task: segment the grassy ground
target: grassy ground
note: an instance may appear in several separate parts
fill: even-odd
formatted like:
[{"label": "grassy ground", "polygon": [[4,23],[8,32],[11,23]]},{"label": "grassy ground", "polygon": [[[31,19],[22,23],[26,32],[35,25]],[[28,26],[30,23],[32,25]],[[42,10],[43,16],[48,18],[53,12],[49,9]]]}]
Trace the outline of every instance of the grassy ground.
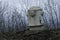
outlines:
[{"label": "grassy ground", "polygon": [[30,30],[26,31],[25,33],[21,32],[13,33],[0,33],[0,40],[60,40],[60,31],[39,31],[41,30],[37,31],[36,30],[32,31],[28,31]]},{"label": "grassy ground", "polygon": [[60,40],[60,30],[48,30],[50,31],[46,30],[42,30],[45,28],[41,27],[43,28],[36,27],[38,28],[31,28],[31,29],[24,32],[20,32],[12,33],[0,33],[0,40]]}]

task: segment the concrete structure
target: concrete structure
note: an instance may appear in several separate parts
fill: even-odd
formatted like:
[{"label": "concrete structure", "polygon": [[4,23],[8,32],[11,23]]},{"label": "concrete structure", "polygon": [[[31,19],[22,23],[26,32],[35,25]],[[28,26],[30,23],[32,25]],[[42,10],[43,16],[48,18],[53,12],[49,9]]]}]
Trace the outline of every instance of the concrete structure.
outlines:
[{"label": "concrete structure", "polygon": [[43,20],[43,12],[41,8],[37,6],[34,6],[30,7],[30,9],[28,11],[29,22],[29,26],[38,26],[43,24],[44,23]]}]

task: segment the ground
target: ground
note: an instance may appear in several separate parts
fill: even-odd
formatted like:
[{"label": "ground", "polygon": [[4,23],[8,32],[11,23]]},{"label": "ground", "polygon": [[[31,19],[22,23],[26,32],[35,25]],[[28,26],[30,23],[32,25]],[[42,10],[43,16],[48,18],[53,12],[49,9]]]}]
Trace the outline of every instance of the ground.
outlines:
[{"label": "ground", "polygon": [[60,31],[38,31],[34,30],[36,31],[25,31],[27,32],[23,34],[23,37],[20,32],[14,33],[6,33],[4,34],[5,33],[2,34],[1,32],[0,36],[0,40],[60,40]]},{"label": "ground", "polygon": [[0,40],[60,40],[60,30],[34,30],[30,29],[32,30],[28,30],[24,32],[20,32],[12,33],[0,33]]}]

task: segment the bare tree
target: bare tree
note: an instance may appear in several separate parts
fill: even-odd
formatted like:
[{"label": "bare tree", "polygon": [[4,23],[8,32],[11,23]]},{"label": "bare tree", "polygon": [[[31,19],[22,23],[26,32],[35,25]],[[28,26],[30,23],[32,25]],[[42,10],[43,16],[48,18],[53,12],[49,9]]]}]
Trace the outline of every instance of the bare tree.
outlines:
[{"label": "bare tree", "polygon": [[[59,18],[59,14],[60,14],[58,11],[60,11],[60,10],[58,10],[58,4],[56,4],[56,2],[54,0],[47,0],[47,4],[45,4],[45,7],[44,10],[45,10],[45,14],[44,14],[44,22],[45,22],[45,25],[47,29],[51,30],[50,29],[55,29],[55,30],[60,28],[59,24],[60,24],[59,21],[60,18]],[[60,7],[60,6],[59,6]],[[57,11],[58,10],[58,11]]]},{"label": "bare tree", "polygon": [[3,4],[1,0],[0,3],[0,32],[4,32],[5,28],[4,16],[4,12],[5,12],[7,8],[5,7],[8,7],[8,4]]},{"label": "bare tree", "polygon": [[[14,7],[14,6],[11,6],[11,4],[9,5],[9,3],[7,1],[4,2],[2,1],[0,2],[0,32],[17,32],[17,31],[23,31],[26,30],[28,24],[28,20],[27,21],[26,10],[24,8],[21,8],[21,10],[18,10],[20,8]],[[21,5],[21,6],[23,6]],[[16,5],[15,5],[16,6]],[[12,7],[12,8],[11,8]]]}]

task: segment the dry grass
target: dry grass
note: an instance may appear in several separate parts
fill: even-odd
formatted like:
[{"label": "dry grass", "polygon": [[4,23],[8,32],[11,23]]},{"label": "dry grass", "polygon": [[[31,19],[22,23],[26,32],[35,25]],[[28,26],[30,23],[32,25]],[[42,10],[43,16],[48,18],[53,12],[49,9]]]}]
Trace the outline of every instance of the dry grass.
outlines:
[{"label": "dry grass", "polygon": [[41,30],[37,31],[36,30],[34,31],[31,30],[30,32],[29,30],[25,32],[21,32],[11,33],[0,33],[0,40],[60,40],[60,31],[45,31],[47,30],[43,31],[39,31]]}]

